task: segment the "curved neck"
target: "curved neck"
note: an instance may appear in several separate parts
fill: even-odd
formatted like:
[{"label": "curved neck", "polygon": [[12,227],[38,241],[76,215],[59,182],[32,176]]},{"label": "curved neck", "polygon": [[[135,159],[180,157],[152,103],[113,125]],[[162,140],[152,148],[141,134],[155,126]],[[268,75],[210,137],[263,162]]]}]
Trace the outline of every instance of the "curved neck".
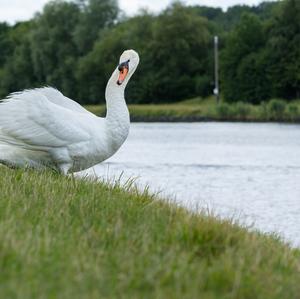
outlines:
[{"label": "curved neck", "polygon": [[119,72],[117,68],[113,73],[107,84],[105,93],[107,109],[106,119],[109,123],[117,125],[124,124],[129,126],[129,114],[127,106],[125,100],[124,96],[125,92],[125,89],[127,82],[125,82],[121,85],[117,85],[118,76]]}]

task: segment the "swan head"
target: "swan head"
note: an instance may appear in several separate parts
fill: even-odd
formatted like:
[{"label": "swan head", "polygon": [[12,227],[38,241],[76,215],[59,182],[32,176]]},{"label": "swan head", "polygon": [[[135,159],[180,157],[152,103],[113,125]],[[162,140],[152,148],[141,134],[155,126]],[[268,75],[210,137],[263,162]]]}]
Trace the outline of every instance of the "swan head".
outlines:
[{"label": "swan head", "polygon": [[135,71],[139,63],[139,56],[137,52],[133,50],[126,50],[121,55],[118,68],[119,74],[117,82],[117,85],[126,85],[131,77]]}]

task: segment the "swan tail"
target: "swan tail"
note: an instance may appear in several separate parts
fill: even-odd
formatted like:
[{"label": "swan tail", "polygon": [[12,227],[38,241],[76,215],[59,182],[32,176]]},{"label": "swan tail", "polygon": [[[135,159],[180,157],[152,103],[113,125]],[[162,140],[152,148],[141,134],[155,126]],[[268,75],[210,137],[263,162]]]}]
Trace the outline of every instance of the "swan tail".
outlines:
[{"label": "swan tail", "polygon": [[32,167],[36,168],[37,167],[41,168],[40,160],[46,162],[50,160],[49,154],[43,151],[36,149],[30,148],[25,144],[21,144],[21,143],[6,135],[0,130],[0,163],[13,168],[26,167]]}]

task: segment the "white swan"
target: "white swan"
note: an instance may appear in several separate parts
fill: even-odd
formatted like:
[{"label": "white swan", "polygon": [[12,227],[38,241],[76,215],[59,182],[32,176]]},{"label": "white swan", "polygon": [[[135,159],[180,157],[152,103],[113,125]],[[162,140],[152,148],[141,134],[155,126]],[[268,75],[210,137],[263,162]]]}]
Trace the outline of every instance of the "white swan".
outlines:
[{"label": "white swan", "polygon": [[125,141],[129,132],[130,119],[124,96],[125,87],[138,66],[140,56],[133,50],[127,50],[120,56],[120,63],[109,80],[106,88],[107,118],[97,117],[72,100],[66,97],[56,89],[48,87],[14,93],[0,102],[0,163],[13,167],[25,167],[42,168],[49,167],[65,174],[86,169],[105,160],[113,155]]}]

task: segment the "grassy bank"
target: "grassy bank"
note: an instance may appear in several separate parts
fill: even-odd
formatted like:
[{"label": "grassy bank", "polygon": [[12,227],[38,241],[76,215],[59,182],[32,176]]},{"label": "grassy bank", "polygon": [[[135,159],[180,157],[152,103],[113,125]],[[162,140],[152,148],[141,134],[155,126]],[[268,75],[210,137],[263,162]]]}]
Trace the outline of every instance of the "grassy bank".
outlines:
[{"label": "grassy bank", "polygon": [[134,190],[74,179],[47,172],[41,173],[30,171],[14,171],[1,167],[0,186],[0,298],[65,298],[194,298],[265,298],[299,298],[300,290],[300,268],[299,251],[291,249],[275,238],[256,233],[252,233],[228,221],[220,221],[215,218],[202,215],[192,215],[184,210],[157,200],[145,193],[141,194]]},{"label": "grassy bank", "polygon": [[[132,121],[154,122],[155,121],[164,122],[187,121],[238,121],[261,122],[267,122],[271,121],[282,122],[300,122],[300,100],[287,103],[281,100],[276,99],[259,105],[252,105],[244,103],[234,103],[236,104],[221,103],[217,106],[214,98],[211,97],[206,99],[197,98],[180,102],[173,104],[159,104],[155,105],[151,104],[147,105],[129,105],[129,108]],[[100,106],[87,106],[86,108],[98,115],[105,116],[105,105]]]}]

